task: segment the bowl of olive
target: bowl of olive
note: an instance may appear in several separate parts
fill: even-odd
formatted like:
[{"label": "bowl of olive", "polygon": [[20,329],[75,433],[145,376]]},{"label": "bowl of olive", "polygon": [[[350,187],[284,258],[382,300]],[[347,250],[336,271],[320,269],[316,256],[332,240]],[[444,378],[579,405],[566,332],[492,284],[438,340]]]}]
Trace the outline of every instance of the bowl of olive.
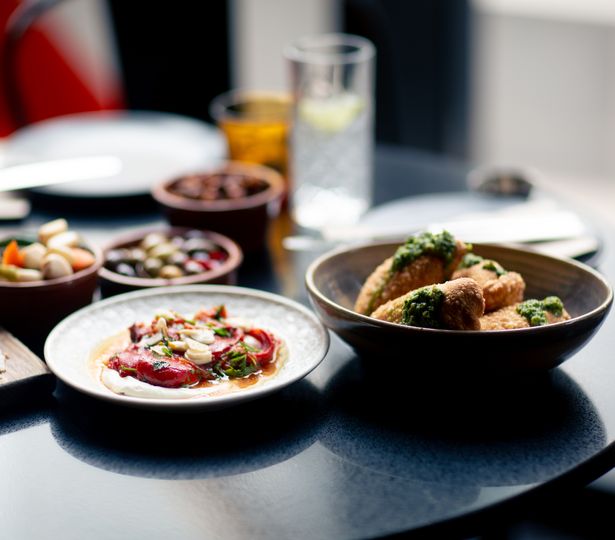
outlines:
[{"label": "bowl of olive", "polygon": [[104,263],[99,273],[102,297],[106,297],[121,293],[144,288],[173,285],[212,283],[219,284],[235,284],[237,270],[243,259],[242,251],[236,243],[227,237],[214,232],[181,227],[161,227],[140,230],[118,238],[104,249]]}]

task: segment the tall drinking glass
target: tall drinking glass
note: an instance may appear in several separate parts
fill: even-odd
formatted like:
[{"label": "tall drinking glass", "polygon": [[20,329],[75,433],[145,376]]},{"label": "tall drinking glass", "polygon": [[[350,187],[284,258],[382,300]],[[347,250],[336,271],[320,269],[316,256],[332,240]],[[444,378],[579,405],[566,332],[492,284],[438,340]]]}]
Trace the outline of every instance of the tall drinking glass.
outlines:
[{"label": "tall drinking glass", "polygon": [[372,192],[373,130],[373,74],[375,51],[373,44],[366,39],[357,36],[341,34],[326,34],[301,39],[288,45],[283,52],[290,63],[293,100],[293,116],[291,140],[291,168],[293,179],[291,210],[296,223],[304,228],[322,230],[329,227],[353,225],[370,205]]}]

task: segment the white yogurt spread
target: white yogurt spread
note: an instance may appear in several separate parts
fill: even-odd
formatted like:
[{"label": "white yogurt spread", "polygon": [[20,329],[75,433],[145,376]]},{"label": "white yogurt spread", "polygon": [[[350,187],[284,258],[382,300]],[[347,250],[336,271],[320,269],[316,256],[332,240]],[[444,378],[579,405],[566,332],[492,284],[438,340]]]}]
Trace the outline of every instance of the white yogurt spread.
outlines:
[{"label": "white yogurt spread", "polygon": [[123,377],[115,370],[103,366],[101,376],[101,382],[108,388],[115,393],[133,397],[146,398],[167,399],[190,398],[207,395],[228,390],[228,387],[232,385],[225,381],[209,386],[194,388],[167,388],[149,384],[138,380],[131,376]]}]

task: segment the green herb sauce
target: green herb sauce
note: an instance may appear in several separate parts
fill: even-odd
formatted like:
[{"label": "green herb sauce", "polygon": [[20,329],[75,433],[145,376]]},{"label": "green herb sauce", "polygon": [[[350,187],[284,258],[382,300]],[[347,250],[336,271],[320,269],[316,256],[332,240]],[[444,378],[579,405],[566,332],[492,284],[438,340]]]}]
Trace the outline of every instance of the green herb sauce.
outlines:
[{"label": "green herb sauce", "polygon": [[468,268],[476,265],[483,261],[483,257],[480,256],[473,253],[466,253],[463,258],[459,265],[460,269]]},{"label": "green herb sauce", "polygon": [[530,326],[541,326],[547,324],[548,320],[546,314],[548,312],[558,317],[562,315],[564,307],[562,302],[558,297],[550,296],[541,301],[534,299],[527,300],[519,304],[516,309],[517,313],[526,318]]},{"label": "green herb sauce", "polygon": [[427,232],[408,238],[406,242],[398,248],[394,256],[391,268],[393,273],[402,269],[422,255],[430,254],[442,258],[446,265],[451,263],[455,253],[456,242],[453,236],[447,231],[442,231],[444,232],[435,234]]},{"label": "green herb sauce", "polygon": [[[467,253],[463,258],[459,266],[460,269],[469,268],[479,264],[486,260],[482,257],[473,253]],[[498,278],[499,277],[506,274],[507,272],[500,264],[494,261],[489,260],[485,262],[482,266],[483,269],[491,271],[497,274]]]},{"label": "green herb sauce", "polygon": [[436,286],[428,286],[416,290],[411,295],[404,303],[402,311],[402,324],[412,326],[434,328],[441,328],[441,323],[439,318],[441,305],[444,298],[444,293]]},{"label": "green herb sauce", "polygon": [[552,314],[557,317],[562,316],[564,309],[563,303],[562,303],[561,299],[555,296],[549,296],[542,301],[544,309]]},{"label": "green herb sauce", "polygon": [[489,261],[482,265],[483,269],[495,272],[498,277],[507,274],[507,271],[499,264],[494,261]]}]

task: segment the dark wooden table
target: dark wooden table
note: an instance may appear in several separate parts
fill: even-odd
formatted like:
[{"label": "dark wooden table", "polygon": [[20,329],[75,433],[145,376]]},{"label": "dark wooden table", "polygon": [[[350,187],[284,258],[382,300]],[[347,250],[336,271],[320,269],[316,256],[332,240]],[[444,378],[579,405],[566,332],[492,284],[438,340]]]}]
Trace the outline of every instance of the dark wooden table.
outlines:
[{"label": "dark wooden table", "polygon": [[[536,378],[503,382],[494,387],[469,381],[445,385],[435,381],[415,381],[409,376],[399,385],[396,364],[384,358],[382,377],[368,377],[354,353],[334,336],[326,360],[305,379],[266,399],[221,411],[183,415],[126,409],[85,397],[60,384],[51,397],[32,395],[21,407],[0,411],[0,509],[2,537],[7,539],[204,538],[368,538],[411,533],[437,537],[496,536],[512,530],[522,538],[526,519],[556,515],[559,507],[571,513],[574,501],[586,496],[582,488],[614,466],[615,404],[614,382],[615,320],[612,315],[592,342],[560,368]],[[383,147],[377,153],[375,203],[413,194],[464,190],[465,165],[406,150]],[[269,250],[249,256],[240,273],[239,285],[267,289],[306,302],[301,272],[314,253],[289,254],[280,247],[280,238],[288,232],[288,223],[281,219],[273,230]],[[125,229],[161,219],[145,209],[139,216],[70,212],[70,205],[58,207],[85,236],[99,242]],[[615,256],[607,248],[600,267],[609,277],[615,276]],[[58,215],[38,206],[25,227]],[[607,247],[615,245],[615,230],[601,230]],[[567,514],[555,519],[560,525],[571,522]]]}]

